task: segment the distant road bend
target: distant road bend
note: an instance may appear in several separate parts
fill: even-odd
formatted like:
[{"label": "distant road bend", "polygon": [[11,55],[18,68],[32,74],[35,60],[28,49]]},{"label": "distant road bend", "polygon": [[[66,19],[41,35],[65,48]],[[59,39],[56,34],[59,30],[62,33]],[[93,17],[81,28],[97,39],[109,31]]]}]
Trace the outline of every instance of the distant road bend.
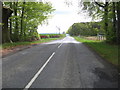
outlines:
[{"label": "distant road bend", "polygon": [[3,72],[2,75],[3,83],[2,81],[3,88],[53,88],[117,88],[118,86],[118,74],[117,69],[110,64],[103,60],[97,55],[81,43],[76,41],[75,39],[69,36],[68,36],[61,40],[58,40],[47,43],[40,44],[31,48],[23,50],[12,55],[7,56],[2,59],[2,68]]}]

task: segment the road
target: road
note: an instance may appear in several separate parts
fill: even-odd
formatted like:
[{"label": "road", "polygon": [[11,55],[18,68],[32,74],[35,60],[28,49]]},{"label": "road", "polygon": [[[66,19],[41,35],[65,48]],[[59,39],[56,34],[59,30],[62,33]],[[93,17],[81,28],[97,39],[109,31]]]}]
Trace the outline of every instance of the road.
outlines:
[{"label": "road", "polygon": [[3,88],[23,88],[21,89],[28,88],[117,88],[118,86],[118,73],[116,68],[101,58],[96,54],[93,52],[83,44],[74,40],[74,38],[68,36],[61,40],[58,40],[47,43],[40,44],[28,49],[23,50],[12,55],[7,56],[2,59],[2,70]]}]

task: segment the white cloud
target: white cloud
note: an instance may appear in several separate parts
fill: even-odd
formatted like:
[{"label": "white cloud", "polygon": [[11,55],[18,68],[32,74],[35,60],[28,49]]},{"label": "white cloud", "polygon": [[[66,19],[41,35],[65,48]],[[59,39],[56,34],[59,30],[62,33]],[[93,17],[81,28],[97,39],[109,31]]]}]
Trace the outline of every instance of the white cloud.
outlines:
[{"label": "white cloud", "polygon": [[56,26],[60,27],[61,34],[63,31],[67,31],[70,26],[74,23],[81,22],[86,22],[91,20],[91,18],[90,18],[84,13],[79,14],[79,15],[77,14],[79,9],[78,7],[78,3],[77,1],[79,0],[74,0],[73,5],[68,7],[65,3],[66,0],[43,0],[45,1],[49,1],[51,2],[53,6],[56,10],[53,14],[55,15],[50,19],[48,21],[49,24],[46,26],[47,25],[42,25],[41,27],[41,24],[38,28],[38,32],[41,33],[58,33],[59,31],[56,27]]}]

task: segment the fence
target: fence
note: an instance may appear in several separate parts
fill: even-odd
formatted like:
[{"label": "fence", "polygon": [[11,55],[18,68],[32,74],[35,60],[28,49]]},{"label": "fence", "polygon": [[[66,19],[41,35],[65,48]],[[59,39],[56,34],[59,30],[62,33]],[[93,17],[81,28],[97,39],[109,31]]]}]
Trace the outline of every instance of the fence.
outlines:
[{"label": "fence", "polygon": [[79,37],[90,40],[100,40],[98,41],[106,40],[105,36],[103,35],[99,35],[95,36],[86,36],[88,37],[84,36],[79,36]]},{"label": "fence", "polygon": [[99,41],[103,40],[106,40],[105,35],[102,35],[98,34],[97,36],[97,40],[101,40]]}]

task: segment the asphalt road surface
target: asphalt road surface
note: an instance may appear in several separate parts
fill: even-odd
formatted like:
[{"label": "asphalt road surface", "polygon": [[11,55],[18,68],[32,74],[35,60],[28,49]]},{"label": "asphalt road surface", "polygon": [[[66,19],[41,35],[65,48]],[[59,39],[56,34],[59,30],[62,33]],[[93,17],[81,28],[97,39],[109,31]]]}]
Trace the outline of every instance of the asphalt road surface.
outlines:
[{"label": "asphalt road surface", "polygon": [[78,42],[73,38],[69,36],[68,36],[63,39],[37,45],[31,48],[20,51],[12,55],[7,56],[2,59],[2,75],[3,83],[2,81],[3,88],[53,88],[117,88],[118,86],[118,73],[116,68],[102,59],[83,44]]}]

